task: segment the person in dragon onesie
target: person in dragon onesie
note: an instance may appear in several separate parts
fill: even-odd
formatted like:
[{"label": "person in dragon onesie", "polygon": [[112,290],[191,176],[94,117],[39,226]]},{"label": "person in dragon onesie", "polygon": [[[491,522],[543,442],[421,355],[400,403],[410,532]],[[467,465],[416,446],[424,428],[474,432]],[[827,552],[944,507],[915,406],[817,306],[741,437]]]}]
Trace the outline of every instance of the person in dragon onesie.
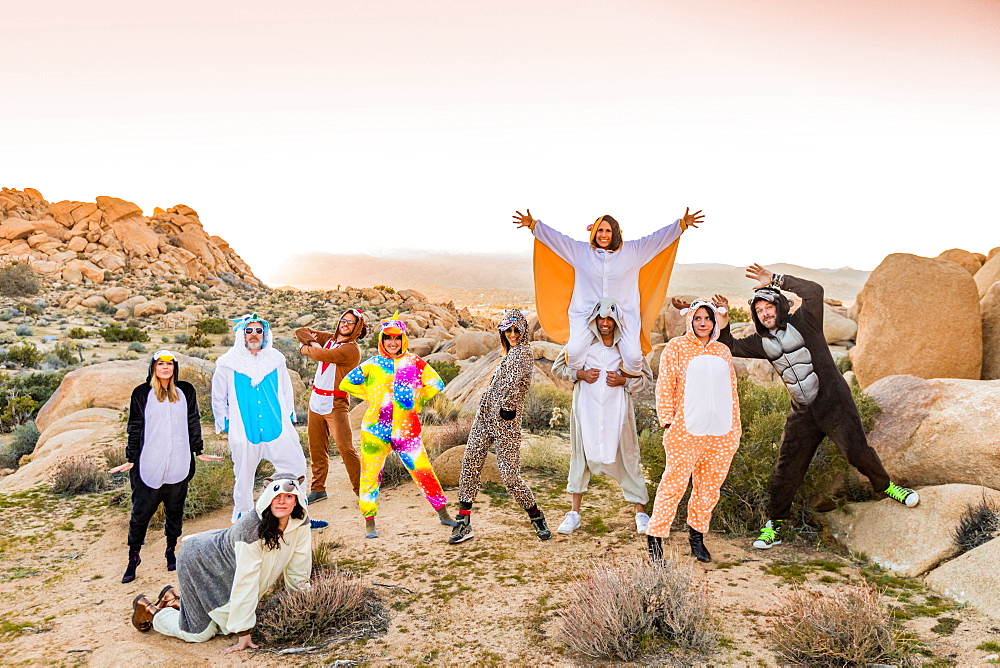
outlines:
[{"label": "person in dragon onesie", "polygon": [[300,590],[308,587],[312,563],[312,541],[306,508],[305,477],[281,472],[267,478],[253,511],[246,513],[232,527],[203,532],[186,538],[178,555],[179,590],[170,585],[163,588],[155,604],[143,593],[133,600],[132,624],[142,633],[151,630],[190,642],[204,642],[219,634],[238,634],[238,642],[223,653],[257,648],[252,639],[258,604],[281,577],[287,590]]},{"label": "person in dragon onesie", "polygon": [[454,527],[455,523],[446,509],[447,500],[422,443],[419,413],[426,404],[443,389],[444,384],[435,370],[420,357],[408,351],[406,323],[398,319],[398,312],[391,318],[382,322],[378,338],[379,354],[368,359],[343,378],[340,389],[367,402],[369,406],[362,420],[361,431],[361,470],[359,506],[366,523],[366,538],[378,538],[375,525],[382,469],[389,452],[395,451],[428,501],[437,513],[442,524]]},{"label": "person in dragon onesie", "polygon": [[677,509],[690,481],[692,489],[687,508],[690,552],[701,562],[711,562],[711,554],[705,546],[703,536],[709,530],[712,512],[720,498],[720,490],[740,443],[741,429],[737,379],[729,349],[717,341],[721,327],[728,324],[727,309],[721,305],[721,297],[715,296],[719,304],[706,300],[697,300],[681,312],[687,319],[687,332],[682,336],[673,338],[665,346],[661,356],[655,394],[657,415],[664,432],[665,466],[657,491],[647,533],[650,555],[655,560],[662,558],[662,539],[668,537]]},{"label": "person in dragon onesie", "polygon": [[495,447],[501,480],[515,501],[526,511],[539,539],[544,540],[551,538],[551,533],[530,489],[520,474],[521,414],[534,367],[534,361],[527,332],[527,321],[519,309],[513,308],[506,312],[504,318],[498,327],[503,355],[482,398],[471,429],[462,463],[459,487],[459,508],[457,520],[449,543],[456,544],[472,538],[471,515],[472,506],[481,486],[481,474],[490,444]]}]

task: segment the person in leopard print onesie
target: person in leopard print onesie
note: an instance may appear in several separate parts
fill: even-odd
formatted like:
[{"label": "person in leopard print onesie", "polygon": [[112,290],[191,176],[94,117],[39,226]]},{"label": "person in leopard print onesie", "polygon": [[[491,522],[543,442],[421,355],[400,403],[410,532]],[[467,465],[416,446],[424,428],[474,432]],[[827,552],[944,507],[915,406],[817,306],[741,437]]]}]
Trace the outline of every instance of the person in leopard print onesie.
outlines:
[{"label": "person in leopard print onesie", "polygon": [[520,476],[521,413],[526,393],[530,384],[534,364],[527,333],[527,321],[519,309],[514,308],[507,311],[498,329],[504,354],[480,403],[468,440],[461,470],[459,489],[459,515],[449,543],[456,544],[472,538],[471,515],[472,504],[481,487],[481,474],[489,446],[494,444],[502,482],[513,498],[527,513],[539,539],[546,540],[552,537],[542,512],[538,508],[531,490]]}]

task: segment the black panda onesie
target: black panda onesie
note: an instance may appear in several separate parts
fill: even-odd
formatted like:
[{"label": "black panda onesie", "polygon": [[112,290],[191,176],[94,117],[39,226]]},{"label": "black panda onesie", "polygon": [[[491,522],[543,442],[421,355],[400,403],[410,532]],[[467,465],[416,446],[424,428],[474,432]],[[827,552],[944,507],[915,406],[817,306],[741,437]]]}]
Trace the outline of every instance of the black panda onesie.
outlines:
[{"label": "black panda onesie", "polygon": [[[756,333],[741,339],[734,339],[728,326],[720,334],[719,341],[728,346],[735,357],[767,359],[785,383],[792,400],[792,408],[787,417],[778,458],[772,476],[769,494],[770,519],[783,520],[790,516],[793,497],[803,480],[816,450],[825,436],[829,436],[853,466],[869,479],[874,490],[881,493],[890,487],[890,479],[877,453],[868,444],[860,416],[847,383],[837,367],[823,334],[824,290],[821,285],[804,279],[776,274],[768,287],[758,289],[749,303]],[[772,334],[758,319],[753,305],[762,299],[776,305],[778,329]],[[780,292],[781,287],[802,297],[802,305],[793,313],[789,314],[789,300]]]}]

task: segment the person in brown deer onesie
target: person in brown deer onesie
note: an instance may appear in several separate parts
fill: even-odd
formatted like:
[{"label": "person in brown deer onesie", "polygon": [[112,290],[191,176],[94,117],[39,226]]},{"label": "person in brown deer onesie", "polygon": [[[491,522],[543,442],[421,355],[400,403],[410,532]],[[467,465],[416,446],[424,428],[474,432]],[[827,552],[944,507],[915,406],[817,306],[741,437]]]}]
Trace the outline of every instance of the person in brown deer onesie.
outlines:
[{"label": "person in brown deer onesie", "polygon": [[306,501],[313,503],[327,498],[326,481],[329,470],[329,441],[331,432],[349,477],[356,497],[360,491],[360,458],[354,446],[348,413],[349,403],[347,393],[339,389],[342,378],[361,363],[361,351],[356,341],[367,335],[367,323],[361,310],[351,308],[342,314],[335,332],[320,331],[305,327],[295,329],[295,336],[301,344],[300,352],[318,362],[310,395],[307,428],[313,481]]}]

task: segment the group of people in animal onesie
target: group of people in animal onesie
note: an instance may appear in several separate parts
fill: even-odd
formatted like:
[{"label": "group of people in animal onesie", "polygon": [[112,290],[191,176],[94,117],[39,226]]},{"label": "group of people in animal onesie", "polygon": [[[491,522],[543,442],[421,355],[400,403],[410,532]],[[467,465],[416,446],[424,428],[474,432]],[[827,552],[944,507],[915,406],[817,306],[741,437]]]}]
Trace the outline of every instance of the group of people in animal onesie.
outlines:
[{"label": "group of people in animal onesie", "polygon": [[[396,452],[456,545],[474,537],[471,516],[487,452],[495,448],[501,480],[541,541],[553,535],[520,471],[521,415],[534,367],[527,319],[517,308],[506,310],[497,329],[503,354],[482,397],[468,439],[460,476],[457,519],[448,514],[447,500],[421,440],[420,411],[445,385],[431,365],[408,350],[407,324],[396,315],[380,323],[376,354],[363,362],[357,341],[367,335],[368,323],[362,310],[346,309],[332,333],[303,327],[294,332],[302,354],[317,362],[306,415],[312,479],[306,492],[306,462],[295,427],[294,395],[284,356],[274,348],[270,324],[254,312],[236,320],[233,348],[217,360],[211,395],[216,432],[227,434],[234,468],[232,527],[191,535],[178,553],[184,503],[196,461],[222,458],[203,454],[199,411],[193,385],[179,379],[177,354],[160,350],[151,357],[147,381],[133,390],[128,423],[127,463],[111,472],[129,470],[133,503],[128,535],[129,557],[123,582],[134,581],[149,521],[161,502],[166,513],[167,567],[178,572],[180,589],[164,587],[155,603],[142,594],[134,599],[132,622],[141,631],[152,630],[193,642],[235,632],[240,639],[227,652],[251,648],[256,605],[281,576],[289,589],[307,588],[311,565],[311,531],[328,523],[309,517],[308,506],[327,498],[330,436],[339,451],[365,523],[365,538],[376,538],[381,475],[387,455]],[[822,438],[828,435],[875,489],[911,508],[920,500],[916,491],[892,484],[875,451],[867,444],[858,411],[822,335],[823,289],[818,284],[751,265],[746,276],[759,282],[749,303],[756,333],[738,340],[731,335],[725,297],[673,303],[686,319],[686,332],[664,346],[655,383],[656,413],[664,432],[665,466],[650,516],[644,512],[648,497],[640,459],[633,397],[655,386],[648,361],[651,325],[662,305],[681,233],[702,223],[703,215],[686,211],[682,218],[642,239],[626,242],[616,219],[604,215],[589,227],[590,242],[577,241],[518,211],[513,221],[535,235],[536,302],[540,324],[550,337],[566,344],[552,365],[553,376],[574,384],[567,489],[573,503],[556,531],[570,535],[581,523],[582,498],[593,474],[614,478],[634,508],[637,533],[646,535],[651,559],[660,561],[682,497],[691,481],[687,518],[691,554],[700,561],[712,560],[703,540],[742,434],[733,356],[768,359],[787,386],[792,402],[770,488],[769,518],[753,546],[764,549],[780,544],[794,495]],[[348,416],[349,395],[369,403],[361,424],[360,451],[355,448]],[[276,468],[254,503],[254,475],[263,458]],[[803,304],[793,313],[783,289],[799,295]]]}]

